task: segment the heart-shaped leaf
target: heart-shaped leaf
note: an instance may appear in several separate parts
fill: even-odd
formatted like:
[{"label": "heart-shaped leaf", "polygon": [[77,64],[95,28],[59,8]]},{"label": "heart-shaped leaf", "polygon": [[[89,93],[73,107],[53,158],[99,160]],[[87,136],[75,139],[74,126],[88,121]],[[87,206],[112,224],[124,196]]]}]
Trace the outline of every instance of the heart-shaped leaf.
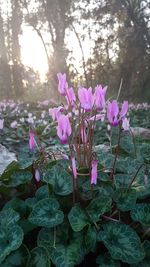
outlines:
[{"label": "heart-shaped leaf", "polygon": [[84,239],[85,241],[85,245],[88,252],[90,251],[94,251],[95,249],[97,238],[97,234],[95,228],[91,226],[89,226],[86,234]]},{"label": "heart-shaped leaf", "polygon": [[98,197],[92,200],[86,209],[87,212],[91,220],[94,222],[98,221],[100,216],[104,214],[104,213],[109,211],[111,209],[112,199],[110,197],[106,196],[102,196]]},{"label": "heart-shaped leaf", "polygon": [[23,237],[23,232],[20,226],[14,226],[10,228],[10,229],[2,227],[0,229],[0,263],[4,260],[6,256],[10,254],[10,253],[18,248],[19,248],[22,243]]},{"label": "heart-shaped leaf", "polygon": [[125,188],[121,188],[117,190],[116,190],[114,194],[114,200],[117,204],[118,209],[122,211],[128,211],[132,209],[136,203],[137,196],[136,191],[137,190],[133,189],[128,190]]},{"label": "heart-shaped leaf", "polygon": [[23,244],[19,249],[13,252],[11,252],[9,256],[7,256],[5,260],[1,263],[1,267],[25,267],[29,266],[28,263],[30,255],[28,250]]},{"label": "heart-shaped leaf", "polygon": [[3,210],[0,212],[0,225],[5,227],[7,227],[5,226],[10,227],[16,223],[20,218],[20,217],[19,213],[18,213],[12,209],[11,208],[7,208],[9,209]]},{"label": "heart-shaped leaf", "polygon": [[30,267],[50,267],[51,265],[51,264],[48,253],[47,253],[46,249],[45,249],[42,247],[38,247],[34,248],[31,252],[31,260],[29,266]]},{"label": "heart-shaped leaf", "polygon": [[59,163],[60,164],[57,164],[48,170],[43,177],[43,180],[52,185],[53,187],[53,189],[56,194],[64,196],[69,194],[72,193],[72,177],[70,173],[66,171],[65,167],[67,167]]},{"label": "heart-shaped leaf", "polygon": [[60,244],[65,244],[67,243],[69,238],[70,238],[70,228],[68,223],[67,221],[67,225],[64,221],[63,224],[57,226],[57,230],[56,228],[42,228],[39,233],[37,238],[37,242],[38,246],[43,247],[45,247],[49,252],[50,253],[56,245],[62,243]]},{"label": "heart-shaped leaf", "polygon": [[36,190],[35,197],[38,199],[36,200],[41,200],[45,198],[48,198],[49,197],[48,186],[46,185],[41,186],[37,191]]},{"label": "heart-shaped leaf", "polygon": [[51,257],[53,264],[57,267],[73,267],[78,264],[83,260],[84,256],[84,251],[82,247],[82,244],[74,243],[71,244],[67,246],[61,245],[57,245],[55,250],[54,248],[53,251],[51,255]]},{"label": "heart-shaped leaf", "polygon": [[149,267],[150,265],[150,241],[146,240],[145,242],[144,240],[143,247],[145,251],[145,255],[146,253],[144,260],[136,264],[130,265],[132,267]]},{"label": "heart-shaped leaf", "polygon": [[143,225],[149,227],[150,225],[150,204],[142,203],[138,204],[137,203],[131,211],[131,216],[134,221],[138,221]]},{"label": "heart-shaped leaf", "polygon": [[59,204],[57,200],[52,198],[48,198],[41,200],[36,204],[35,204],[33,209],[28,219],[30,222],[38,226],[49,227],[53,227],[58,225],[62,223],[64,218],[64,215],[62,211],[60,210],[59,209]]},{"label": "heart-shaped leaf", "polygon": [[121,266],[119,261],[117,261],[111,258],[109,254],[109,253],[104,254],[106,255],[99,255],[96,260],[97,264],[99,264],[99,267],[119,267]]},{"label": "heart-shaped leaf", "polygon": [[28,171],[17,171],[19,172],[15,172],[11,175],[9,183],[6,184],[6,186],[10,187],[14,187],[18,186],[22,184],[24,184],[30,181],[31,181],[32,177],[32,173]]},{"label": "heart-shaped leaf", "polygon": [[99,232],[98,236],[98,240],[103,242],[104,244],[107,248],[113,259],[120,260],[127,263],[131,264],[133,263],[137,263],[143,259],[145,255],[145,254],[144,250],[140,241],[140,239],[136,232],[130,227],[127,225],[115,222],[109,222],[103,226],[104,230],[104,231]]},{"label": "heart-shaped leaf", "polygon": [[87,215],[86,215],[84,210],[82,210],[80,206],[73,206],[71,210],[68,215],[68,218],[72,228],[75,232],[81,231],[88,223],[89,225],[89,221]]}]

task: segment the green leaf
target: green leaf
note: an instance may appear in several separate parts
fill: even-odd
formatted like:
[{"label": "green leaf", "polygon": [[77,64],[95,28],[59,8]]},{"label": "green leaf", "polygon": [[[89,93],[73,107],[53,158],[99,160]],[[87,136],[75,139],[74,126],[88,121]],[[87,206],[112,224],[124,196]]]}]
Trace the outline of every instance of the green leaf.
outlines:
[{"label": "green leaf", "polygon": [[8,182],[10,178],[11,174],[19,170],[20,168],[20,167],[17,161],[14,161],[9,164],[1,175],[0,177],[1,181],[6,182]]},{"label": "green leaf", "polygon": [[57,267],[73,267],[78,264],[83,260],[84,256],[84,252],[82,248],[82,243],[81,245],[77,243],[73,243],[67,246],[61,245],[57,245],[55,250],[54,248],[51,257],[53,264]]},{"label": "green leaf", "polygon": [[117,159],[116,166],[116,170],[118,173],[131,174],[135,173],[137,169],[139,166],[140,164],[141,166],[141,160],[132,158],[133,157],[125,157],[119,156]]},{"label": "green leaf", "polygon": [[122,211],[128,211],[132,209],[136,203],[137,196],[136,191],[137,190],[133,189],[127,190],[127,188],[121,188],[117,190],[116,190],[114,194],[114,200],[117,204],[118,209]]},{"label": "green leaf", "polygon": [[96,260],[96,263],[99,264],[99,267],[119,267],[121,266],[119,261],[117,261],[111,258],[109,254],[110,253],[105,253],[105,255],[99,255]]},{"label": "green leaf", "polygon": [[32,223],[38,226],[49,227],[53,227],[58,225],[62,223],[64,219],[64,215],[62,211],[60,210],[59,209],[59,205],[58,201],[52,198],[47,198],[42,200],[41,200],[36,204],[35,204],[34,208],[29,217],[28,220]]},{"label": "green leaf", "polygon": [[36,197],[31,197],[33,198],[29,198],[25,200],[25,203],[31,210],[36,203],[37,205],[37,201]]},{"label": "green leaf", "polygon": [[145,160],[149,162],[150,162],[150,152],[149,154],[150,148],[150,144],[146,143],[148,144],[145,144],[143,143],[140,148],[140,154],[143,158]]},{"label": "green leaf", "polygon": [[18,226],[14,226],[10,228],[10,229],[2,227],[0,229],[0,263],[4,260],[6,256],[10,254],[10,252],[11,252],[19,248],[22,243],[23,239],[23,233],[22,229]]},{"label": "green leaf", "polygon": [[111,255],[112,258],[118,260],[131,264],[133,263],[137,263],[143,259],[145,255],[145,253],[140,241],[140,239],[136,232],[130,227],[127,225],[115,222],[109,222],[103,226],[104,230],[104,231],[99,232],[98,236],[98,240],[103,242],[106,247]]},{"label": "green leaf", "polygon": [[118,189],[120,189],[120,187],[124,187],[124,188],[128,186],[131,180],[131,175],[125,174],[117,174],[113,177],[115,177],[114,182],[115,180],[115,187]]},{"label": "green leaf", "polygon": [[150,204],[142,203],[140,204],[136,204],[132,210],[131,213],[131,217],[134,221],[138,221],[143,225],[149,227],[150,225]]},{"label": "green leaf", "polygon": [[75,232],[81,231],[85,226],[89,224],[89,221],[87,216],[86,215],[84,210],[82,210],[80,206],[73,206],[68,215],[68,217],[70,224],[72,228]]},{"label": "green leaf", "polygon": [[54,192],[59,195],[65,196],[66,195],[70,195],[68,194],[72,193],[72,177],[70,173],[66,171],[66,170],[63,165],[59,163],[60,164],[57,164],[48,170],[43,176],[43,180],[48,183],[52,185],[53,187]]},{"label": "green leaf", "polygon": [[74,266],[80,262],[83,258],[86,252],[83,241],[83,237],[84,233],[82,232],[76,232],[70,231],[70,227],[67,220],[62,224],[53,229],[52,228],[46,229],[41,229],[38,235],[37,241],[38,245],[43,247],[46,248],[55,267],[56,266],[60,267],[62,266],[67,267]]},{"label": "green leaf", "polygon": [[41,246],[46,248],[49,252],[50,253],[54,247],[56,245],[61,243],[62,244],[66,244],[70,238],[70,228],[68,223],[67,221],[67,226],[65,222],[64,222],[60,225],[56,227],[58,228],[42,228],[39,233],[37,238],[37,242],[38,246]]},{"label": "green leaf", "polygon": [[91,226],[89,226],[87,232],[85,236],[85,245],[88,252],[90,251],[94,251],[95,250],[97,238],[97,234],[95,228]]},{"label": "green leaf", "polygon": [[48,186],[46,185],[41,186],[37,191],[36,190],[35,197],[38,199],[36,200],[41,200],[45,198],[48,198],[49,197]]},{"label": "green leaf", "polygon": [[99,197],[98,197],[92,200],[86,209],[87,212],[91,220],[94,222],[98,221],[100,216],[104,214],[104,213],[109,211],[110,209],[111,211],[112,199],[110,197],[106,196],[101,196]]},{"label": "green leaf", "polygon": [[5,204],[4,208],[3,206],[3,211],[8,209],[10,208],[14,210],[20,214],[20,217],[26,217],[28,212],[26,203],[24,203],[26,202],[20,199],[15,197],[16,198],[13,198]]},{"label": "green leaf", "polygon": [[50,267],[51,265],[51,264],[48,253],[47,253],[46,249],[45,249],[42,247],[38,247],[34,248],[31,252],[31,260],[29,266],[30,267]]},{"label": "green leaf", "polygon": [[18,186],[22,184],[29,183],[27,182],[31,181],[32,177],[32,173],[28,171],[20,171],[13,173],[10,178],[10,180],[8,184],[5,185],[9,187],[14,187]]},{"label": "green leaf", "polygon": [[19,249],[13,252],[8,256],[6,258],[3,262],[2,264],[1,262],[1,267],[25,267],[29,266],[27,265],[30,255],[28,250],[23,244]]},{"label": "green leaf", "polygon": [[111,169],[113,164],[114,159],[114,155],[113,155],[110,153],[104,153],[103,151],[99,151],[101,152],[98,152],[97,156],[100,164],[106,169]]},{"label": "green leaf", "polygon": [[[40,247],[45,247],[49,252],[49,254],[52,250],[54,246],[54,243],[58,241],[59,244],[62,241],[57,238],[57,234],[56,237],[56,238],[55,237],[55,233],[57,233],[55,228],[42,228],[39,232],[37,239],[37,245]],[[55,240],[54,241],[54,237],[55,239]]]},{"label": "green leaf", "polygon": [[123,136],[120,141],[120,146],[125,152],[129,154],[133,154],[134,156],[135,152],[135,149],[133,141],[133,137],[132,136],[128,134],[127,136],[127,134]]},{"label": "green leaf", "polygon": [[6,227],[4,226],[9,227],[10,227],[16,223],[20,218],[20,217],[19,213],[18,213],[12,209],[11,208],[7,208],[9,209],[3,210],[0,212],[0,225]]},{"label": "green leaf", "polygon": [[138,263],[139,264],[134,264],[130,266],[133,267],[149,267],[150,265],[150,241],[146,240],[145,242],[144,240],[143,247],[145,251],[145,255],[146,253],[144,260]]}]

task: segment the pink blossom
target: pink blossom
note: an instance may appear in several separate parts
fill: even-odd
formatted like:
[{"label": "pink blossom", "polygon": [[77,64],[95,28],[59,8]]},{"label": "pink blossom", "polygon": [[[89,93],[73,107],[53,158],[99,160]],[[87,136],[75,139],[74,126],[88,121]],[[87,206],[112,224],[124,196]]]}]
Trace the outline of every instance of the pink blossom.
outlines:
[{"label": "pink blossom", "polygon": [[119,113],[119,109],[118,104],[116,100],[113,100],[111,104],[111,102],[108,102],[107,115],[108,120],[111,125],[113,126],[117,126],[122,119],[124,119],[126,114],[128,110],[128,101],[124,101],[122,105],[121,111]]},{"label": "pink blossom", "polygon": [[81,124],[81,139],[83,144],[87,143],[87,140],[86,127],[84,123],[82,126]]},{"label": "pink blossom", "polygon": [[123,118],[124,118],[128,110],[128,101],[124,101],[122,105],[122,108],[120,112],[120,117]]},{"label": "pink blossom", "polygon": [[4,119],[0,119],[0,130],[2,130],[4,126]]},{"label": "pink blossom", "polygon": [[106,104],[105,97],[107,89],[107,87],[102,88],[102,86],[100,85],[95,88],[94,99],[94,103],[97,109],[104,109]]},{"label": "pink blossom", "polygon": [[71,88],[66,89],[66,99],[69,106],[73,107],[74,105],[75,100],[76,102],[75,92],[74,94],[74,90],[71,86]]},{"label": "pink blossom", "polygon": [[98,161],[96,160],[92,160],[92,164],[91,175],[91,184],[95,184],[96,186],[97,182],[97,169]]},{"label": "pink blossom", "polygon": [[65,74],[59,73],[57,75],[59,83],[58,86],[58,90],[60,93],[60,94],[65,96],[66,94],[66,89],[68,86],[67,82],[66,81],[66,74],[64,73]]},{"label": "pink blossom", "polygon": [[33,131],[30,131],[29,134],[29,148],[32,150],[34,150],[35,144],[35,135]]},{"label": "pink blossom", "polygon": [[89,118],[89,121],[100,121],[98,120],[103,121],[104,121],[105,117],[105,114],[97,114]]},{"label": "pink blossom", "polygon": [[61,112],[65,109],[61,106],[57,107],[56,109],[56,107],[54,108],[50,108],[49,111],[49,115],[52,117],[53,121],[56,121],[61,114]]},{"label": "pink blossom", "polygon": [[77,178],[77,172],[76,168],[75,157],[71,157],[72,170],[74,178]]},{"label": "pink blossom", "polygon": [[35,172],[35,179],[38,183],[39,182],[41,178],[40,175],[39,171],[36,169]]},{"label": "pink blossom", "polygon": [[58,124],[57,129],[57,134],[60,139],[60,140],[62,144],[66,144],[68,141],[68,139],[71,134],[71,127],[68,115],[60,115],[57,120]]},{"label": "pink blossom", "polygon": [[94,98],[92,92],[92,88],[87,89],[82,87],[83,88],[79,88],[78,92],[78,96],[82,109],[83,107],[86,111],[90,111],[92,109],[94,102]]},{"label": "pink blossom", "polygon": [[68,160],[69,160],[69,156],[67,154],[61,153],[61,154],[63,158],[63,159]]}]

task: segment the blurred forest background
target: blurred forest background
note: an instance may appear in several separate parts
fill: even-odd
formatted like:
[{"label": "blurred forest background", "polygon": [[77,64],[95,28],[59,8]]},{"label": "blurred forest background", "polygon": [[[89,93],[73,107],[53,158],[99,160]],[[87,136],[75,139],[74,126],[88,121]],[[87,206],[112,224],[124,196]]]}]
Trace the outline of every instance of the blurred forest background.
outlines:
[{"label": "blurred forest background", "polygon": [[[150,1],[148,0],[79,0],[0,0],[0,98],[30,98],[32,101],[36,99],[58,99],[57,86],[57,72],[66,72],[68,76],[69,84],[75,87],[82,85],[88,87],[100,84],[108,85],[109,96],[116,96],[120,86],[122,86],[121,94],[121,98],[136,102],[150,102]],[[25,66],[22,61],[20,39],[23,32],[24,25],[30,27],[35,32],[43,46],[47,61],[47,71],[45,80],[41,82],[40,75],[36,71],[29,66]],[[77,51],[81,56],[81,60],[77,63],[73,51],[68,47],[73,33],[78,43]],[[85,43],[88,49],[88,57],[85,51]],[[31,43],[33,40],[29,38],[28,42]]]}]

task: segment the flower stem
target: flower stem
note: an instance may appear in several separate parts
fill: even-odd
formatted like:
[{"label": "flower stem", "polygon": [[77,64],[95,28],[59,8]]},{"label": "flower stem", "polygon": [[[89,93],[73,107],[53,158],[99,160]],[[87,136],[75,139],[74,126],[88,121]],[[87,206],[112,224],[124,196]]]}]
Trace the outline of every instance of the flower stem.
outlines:
[{"label": "flower stem", "polygon": [[145,164],[146,163],[142,163],[133,177],[131,181],[128,186],[128,191],[130,189],[132,185],[138,174],[141,169]]},{"label": "flower stem", "polygon": [[120,145],[121,133],[121,124],[119,124],[119,129],[118,138],[117,147],[115,152],[115,156],[112,168],[110,175],[110,178],[114,184],[114,177],[115,167],[118,155],[119,145]]}]

